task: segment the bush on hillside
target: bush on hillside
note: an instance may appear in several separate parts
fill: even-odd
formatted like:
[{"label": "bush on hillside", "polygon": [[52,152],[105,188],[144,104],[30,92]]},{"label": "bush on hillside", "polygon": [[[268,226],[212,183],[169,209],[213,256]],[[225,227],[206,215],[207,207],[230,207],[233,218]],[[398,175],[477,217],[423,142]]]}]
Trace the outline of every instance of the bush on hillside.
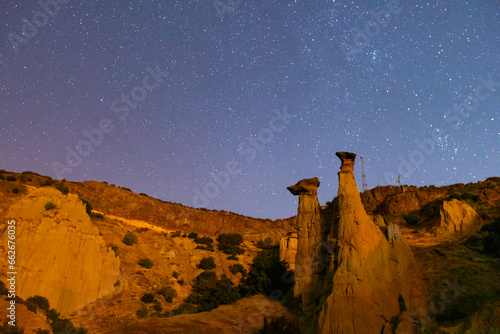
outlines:
[{"label": "bush on hillside", "polygon": [[159,294],[163,296],[168,303],[172,303],[174,298],[176,298],[178,295],[177,291],[171,286],[164,286],[159,290]]},{"label": "bush on hillside", "polygon": [[141,265],[141,266],[149,269],[150,268],[152,268],[153,264],[153,262],[148,258],[143,258],[139,260],[138,264]]},{"label": "bush on hillside", "polygon": [[124,237],[122,240],[123,243],[130,246],[136,243],[137,243],[137,237],[133,233],[129,231]]},{"label": "bush on hillside", "polygon": [[146,293],[141,297],[141,301],[143,301],[145,303],[153,303],[155,301],[155,297],[153,293]]},{"label": "bush on hillside", "polygon": [[55,204],[51,202],[47,202],[44,207],[46,211],[47,209],[47,211],[50,210],[55,209],[56,207],[56,205]]},{"label": "bush on hillside", "polygon": [[244,250],[239,246],[243,242],[243,238],[241,234],[222,234],[218,236],[217,240],[219,244],[218,245],[218,249],[223,252],[227,254],[234,255],[240,255],[244,253]]},{"label": "bush on hillside", "polygon": [[419,221],[419,217],[416,212],[413,212],[413,211],[404,216],[404,218],[405,220],[408,225],[414,225],[418,223]]},{"label": "bush on hillside", "polygon": [[280,260],[279,255],[279,250],[273,250],[264,250],[255,257],[243,283],[240,287],[242,294],[247,295],[252,295],[262,293],[270,296],[274,290],[279,290],[285,293],[293,287],[292,273],[288,271],[286,263]]},{"label": "bush on hillside", "polygon": [[213,257],[208,257],[203,258],[197,266],[197,267],[201,269],[208,270],[215,269],[216,267],[216,265]]}]

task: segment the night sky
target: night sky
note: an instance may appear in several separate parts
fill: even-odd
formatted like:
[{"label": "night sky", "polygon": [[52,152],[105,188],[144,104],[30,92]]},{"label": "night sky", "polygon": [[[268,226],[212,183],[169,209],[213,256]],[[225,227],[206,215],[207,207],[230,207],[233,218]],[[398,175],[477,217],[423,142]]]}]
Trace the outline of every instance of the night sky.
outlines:
[{"label": "night sky", "polygon": [[[27,170],[72,181],[97,180],[129,188],[163,200],[230,211],[261,218],[284,218],[296,214],[297,199],[285,189],[301,179],[318,176],[322,184],[317,192],[321,205],[335,197],[340,163],[334,152],[348,150],[364,156],[368,188],[398,182],[420,186],[475,182],[500,174],[500,4],[499,0],[393,1],[257,1],[225,0],[181,1],[127,0],[91,1],[61,0],[57,9],[50,0],[45,10],[35,1],[0,1],[0,169],[19,172]],[[361,190],[361,168],[358,158],[355,173]]]}]

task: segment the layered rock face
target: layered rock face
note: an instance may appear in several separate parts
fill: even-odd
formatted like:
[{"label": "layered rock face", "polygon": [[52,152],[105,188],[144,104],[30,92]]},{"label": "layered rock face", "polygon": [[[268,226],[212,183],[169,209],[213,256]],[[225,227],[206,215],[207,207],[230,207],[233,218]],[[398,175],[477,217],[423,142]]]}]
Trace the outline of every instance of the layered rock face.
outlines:
[{"label": "layered rock face", "polygon": [[[8,218],[16,220],[17,279],[18,295],[24,299],[34,295],[40,295],[48,298],[51,306],[62,313],[71,312],[110,293],[113,289],[120,272],[120,261],[111,248],[106,245],[97,227],[93,225],[83,206],[82,202],[77,195],[70,194],[66,196],[54,188],[45,187],[35,190],[11,206],[8,212]],[[45,206],[49,201],[56,205],[55,209],[46,210]]]},{"label": "layered rock face", "polygon": [[[318,238],[318,222],[322,219],[316,210],[314,196],[299,194],[303,200],[299,196],[299,212],[297,218],[299,237],[296,261],[296,269],[301,262],[309,264],[297,279],[296,295],[302,295],[304,305],[304,297],[310,296],[309,304],[303,307],[307,321],[312,321],[304,327],[307,333],[335,334],[366,333],[411,333],[410,315],[417,314],[419,310],[425,306],[426,292],[419,266],[395,223],[387,227],[386,236],[374,223],[365,211],[354,178],[353,169],[356,154],[340,151],[337,155],[343,163],[339,173],[338,208],[330,222],[330,233],[327,241],[332,242],[336,247],[323,247],[331,250],[330,254],[315,261],[314,250],[322,246],[314,243],[325,238]],[[315,270],[323,265],[327,268],[322,271]],[[303,275],[312,272],[317,274],[313,275]],[[311,305],[317,306],[312,309]]]},{"label": "layered rock face", "polygon": [[302,299],[303,305],[308,305],[312,303],[315,283],[314,280],[314,275],[317,266],[315,256],[315,251],[320,237],[321,227],[321,223],[320,206],[317,197],[317,188],[320,184],[319,179],[317,177],[309,179],[301,180],[296,184],[287,188],[293,195],[299,195],[299,200],[298,213],[296,219],[296,225],[298,241],[297,242],[297,250],[295,262],[295,271],[294,275],[295,279],[294,296]]},{"label": "layered rock face", "polygon": [[285,261],[288,265],[288,270],[295,270],[295,260],[297,252],[298,236],[296,232],[289,232],[286,237],[281,238],[280,243],[280,261]]},{"label": "layered rock face", "polygon": [[474,209],[466,203],[453,198],[451,201],[444,201],[440,210],[440,215],[439,232],[452,236],[460,237],[465,236],[480,229],[483,223],[483,221]]}]

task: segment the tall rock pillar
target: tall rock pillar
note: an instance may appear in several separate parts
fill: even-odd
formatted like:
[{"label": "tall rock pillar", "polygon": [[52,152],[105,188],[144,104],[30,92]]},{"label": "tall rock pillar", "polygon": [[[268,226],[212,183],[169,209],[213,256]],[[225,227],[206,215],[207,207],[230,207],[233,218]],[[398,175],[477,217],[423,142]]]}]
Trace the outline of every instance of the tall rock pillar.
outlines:
[{"label": "tall rock pillar", "polygon": [[320,206],[317,197],[317,188],[320,184],[319,178],[315,177],[314,178],[306,179],[300,181],[296,184],[287,188],[293,195],[299,195],[299,200],[298,213],[296,219],[297,232],[298,236],[297,251],[295,262],[295,271],[294,276],[295,280],[294,293],[295,298],[301,297],[303,306],[307,306],[313,302],[313,294],[315,283],[314,274],[316,270],[315,255],[315,250],[320,234],[321,225]]}]

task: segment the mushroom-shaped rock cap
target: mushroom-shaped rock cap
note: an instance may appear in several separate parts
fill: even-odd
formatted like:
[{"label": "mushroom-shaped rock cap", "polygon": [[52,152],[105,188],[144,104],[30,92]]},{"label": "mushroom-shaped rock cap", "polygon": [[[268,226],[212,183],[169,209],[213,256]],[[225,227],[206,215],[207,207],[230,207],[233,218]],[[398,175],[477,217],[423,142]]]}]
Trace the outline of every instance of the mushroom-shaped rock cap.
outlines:
[{"label": "mushroom-shaped rock cap", "polygon": [[320,183],[318,177],[313,177],[315,178],[305,179],[301,180],[294,185],[292,186],[287,187],[287,188],[293,195],[297,195],[304,194],[311,196],[316,196],[317,194],[317,187],[319,187]]},{"label": "mushroom-shaped rock cap", "polygon": [[342,163],[341,168],[341,172],[353,172],[354,166],[354,162],[356,157],[356,153],[346,152],[336,152],[337,158],[338,156]]}]

